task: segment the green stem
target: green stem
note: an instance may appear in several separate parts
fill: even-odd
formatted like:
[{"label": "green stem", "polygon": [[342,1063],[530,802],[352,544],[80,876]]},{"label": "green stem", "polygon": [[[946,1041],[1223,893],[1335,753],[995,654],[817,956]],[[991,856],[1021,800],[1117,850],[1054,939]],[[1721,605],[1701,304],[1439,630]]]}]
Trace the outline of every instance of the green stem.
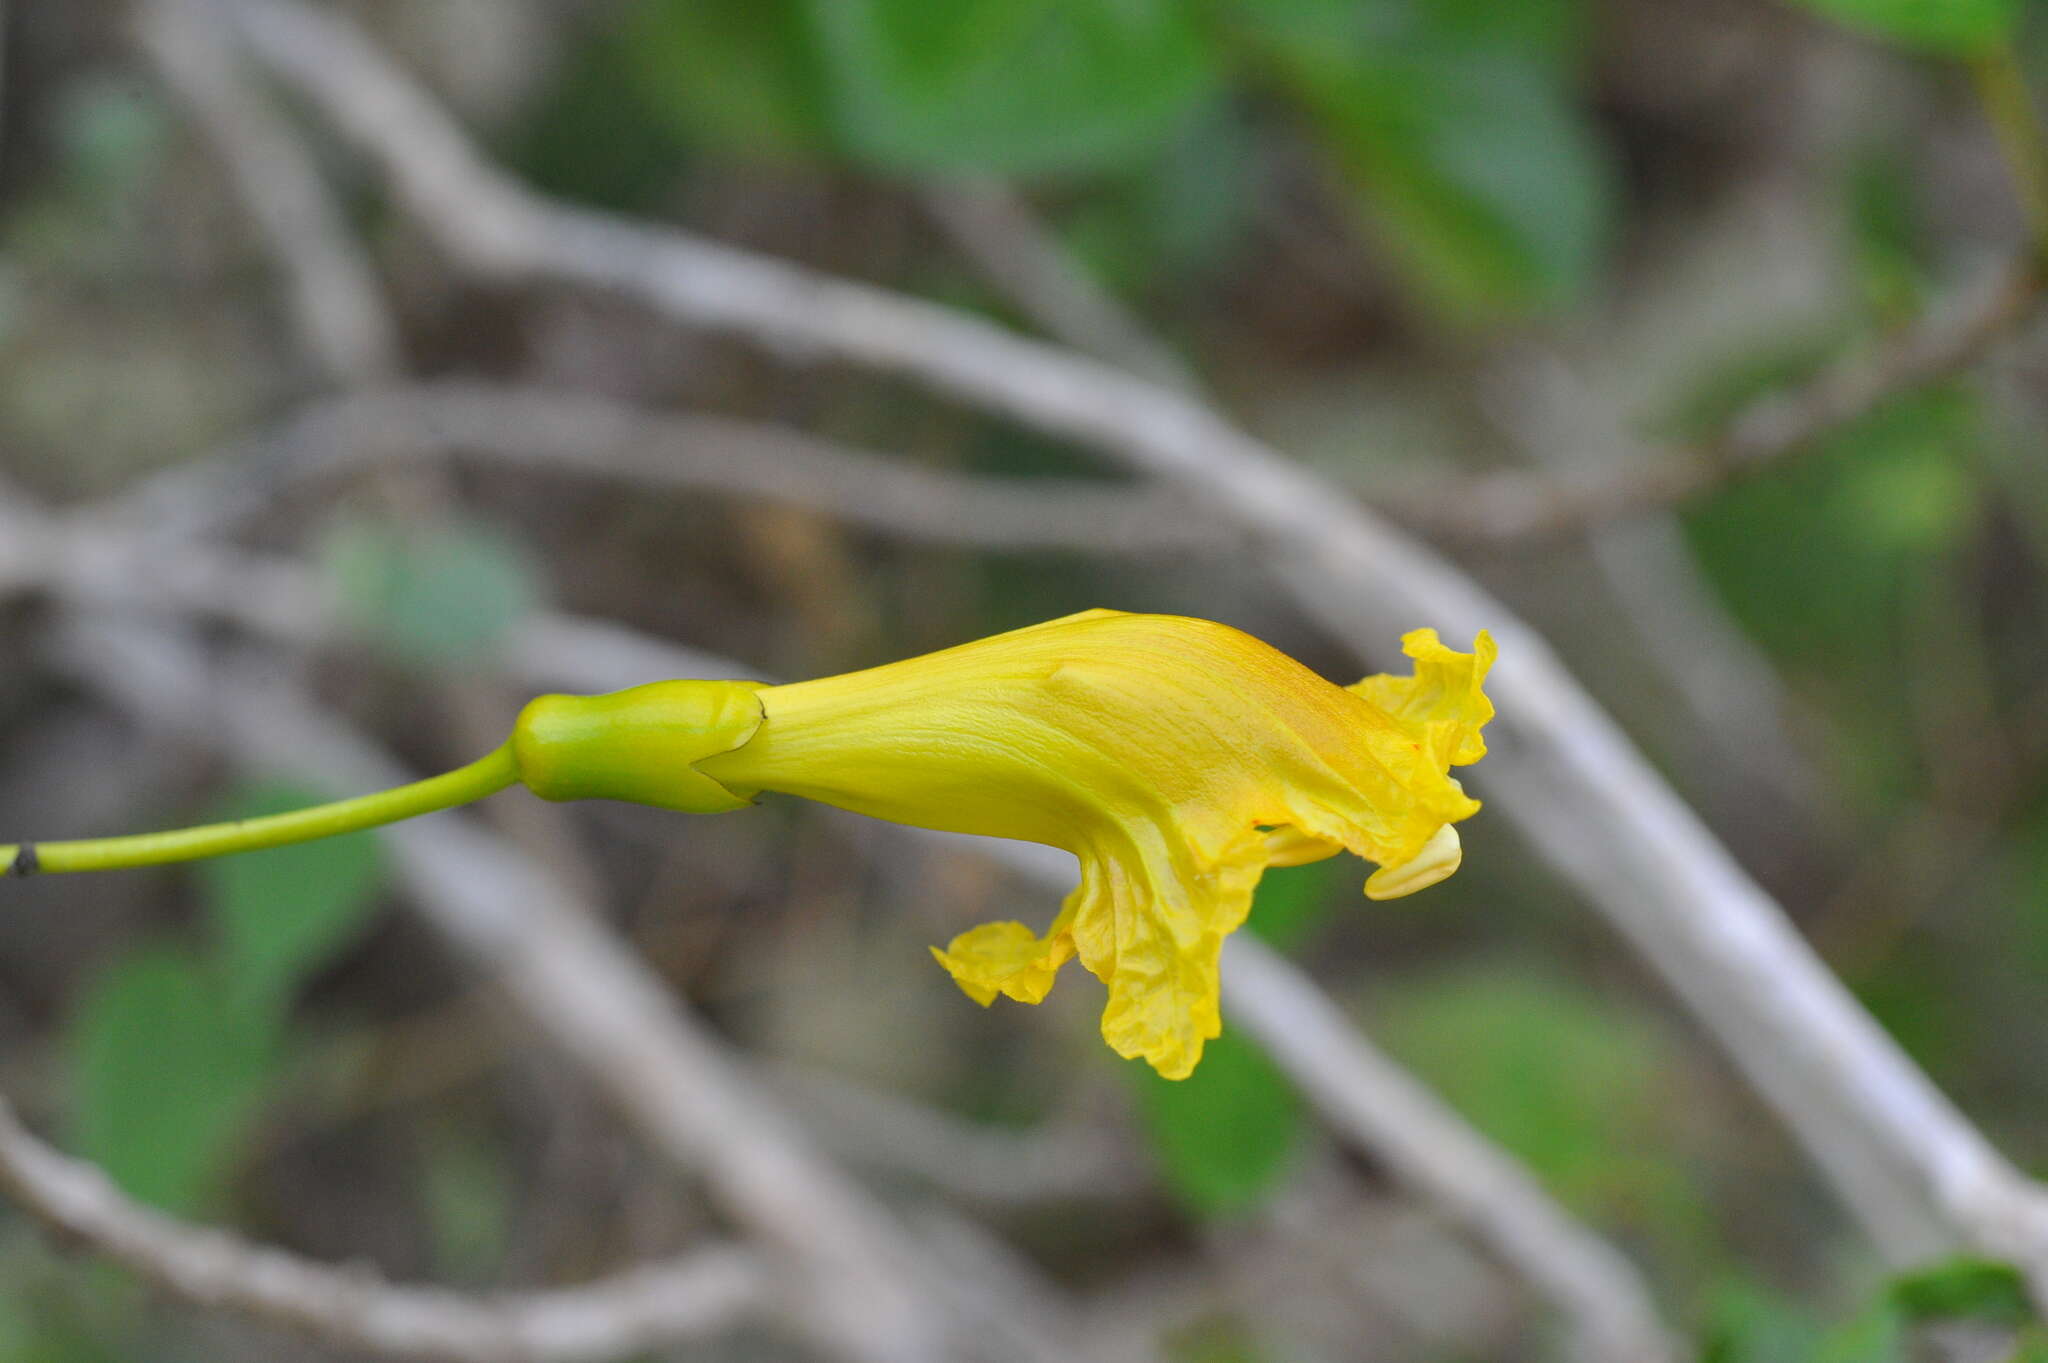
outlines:
[{"label": "green stem", "polygon": [[266,817],[131,836],[0,846],[0,866],[18,875],[128,868],[191,860],[323,838],[385,824],[473,801],[520,782],[510,742],[480,760],[445,774],[373,794]]},{"label": "green stem", "polygon": [[1991,126],[2029,228],[2037,261],[2048,262],[2048,143],[2034,107],[2015,48],[2008,41],[1971,60],[1971,73],[1986,117]]}]

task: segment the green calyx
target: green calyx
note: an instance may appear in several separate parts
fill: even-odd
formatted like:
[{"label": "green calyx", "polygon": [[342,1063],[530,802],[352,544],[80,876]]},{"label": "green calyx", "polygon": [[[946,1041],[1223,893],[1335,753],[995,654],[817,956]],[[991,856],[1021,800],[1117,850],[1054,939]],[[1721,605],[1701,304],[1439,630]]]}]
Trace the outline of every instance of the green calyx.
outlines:
[{"label": "green calyx", "polygon": [[695,769],[695,762],[738,748],[750,740],[764,721],[758,682],[684,680],[660,682],[598,696],[544,695],[527,704],[516,722],[511,745],[520,780],[536,795],[555,801],[595,798],[622,800],[691,813],[713,813],[742,808],[753,802]]}]

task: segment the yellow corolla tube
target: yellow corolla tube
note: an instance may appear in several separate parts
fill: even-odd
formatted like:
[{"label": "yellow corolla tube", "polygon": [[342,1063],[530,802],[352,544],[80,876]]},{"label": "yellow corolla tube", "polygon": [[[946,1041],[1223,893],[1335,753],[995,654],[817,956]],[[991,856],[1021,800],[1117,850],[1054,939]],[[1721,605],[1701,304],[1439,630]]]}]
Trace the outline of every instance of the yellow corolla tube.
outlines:
[{"label": "yellow corolla tube", "polygon": [[1447,772],[1484,755],[1480,730],[1493,713],[1481,687],[1495,650],[1483,632],[1470,655],[1447,649],[1429,629],[1404,637],[1415,675],[1370,677],[1348,689],[1331,683],[1264,643],[1220,623],[1096,610],[857,673],[782,686],[711,682],[662,683],[602,698],[542,697],[523,714],[512,745],[525,783],[551,798],[611,796],[706,812],[743,805],[765,790],[793,794],[903,824],[1047,843],[1077,855],[1081,881],[1043,936],[1014,921],[976,927],[933,953],[972,999],[1039,1002],[1072,956],[1108,986],[1102,1033],[1119,1055],[1144,1058],[1169,1079],[1187,1076],[1219,1029],[1218,958],[1223,939],[1243,923],[1262,871],[1349,851],[1378,864],[1365,893],[1388,899],[1433,885],[1458,868],[1461,848],[1452,825],[1480,808]]}]

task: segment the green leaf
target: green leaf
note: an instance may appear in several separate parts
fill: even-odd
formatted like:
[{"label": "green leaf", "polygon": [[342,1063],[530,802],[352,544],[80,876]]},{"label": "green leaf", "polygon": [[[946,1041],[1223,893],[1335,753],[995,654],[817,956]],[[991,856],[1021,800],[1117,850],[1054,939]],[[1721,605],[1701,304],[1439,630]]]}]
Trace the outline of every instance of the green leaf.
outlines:
[{"label": "green leaf", "polygon": [[[1154,1155],[1169,1187],[1190,1210],[1205,1216],[1226,1215],[1257,1203],[1285,1172],[1300,1135],[1301,1115],[1297,1092],[1257,1044],[1238,1032],[1228,1030],[1208,1043],[1195,1073],[1185,1080],[1165,1081],[1148,1069],[1139,1069],[1141,1109]],[[1336,904],[1336,883],[1345,875],[1362,878],[1361,868],[1342,858],[1267,871],[1260,880],[1247,928],[1281,949],[1300,942]]]},{"label": "green leaf", "polygon": [[1480,964],[1390,983],[1377,996],[1376,1029],[1384,1044],[1478,1128],[1523,1161],[1570,1205],[1611,1220],[1639,1225],[1675,1245],[1692,1243],[1705,1213],[1700,1194],[1674,1162],[1651,1153],[1669,1148],[1681,1128],[1672,1122],[1666,1073],[1676,1066],[1655,1031],[1572,982],[1528,968]]},{"label": "green leaf", "polygon": [[1216,101],[1188,120],[1156,155],[1114,179],[1058,217],[1054,224],[1067,251],[1086,271],[1116,293],[1135,293],[1163,281],[1185,281],[1222,261],[1241,237],[1260,199],[1259,164],[1253,130],[1230,104]]},{"label": "green leaf", "polygon": [[1885,648],[1896,632],[1893,624],[1902,588],[1925,573],[1929,561],[1958,544],[1974,522],[1978,497],[1974,455],[1984,439],[1980,405],[1966,392],[1950,387],[1903,396],[1829,435],[1821,448],[1726,490],[1689,513],[1687,524],[1703,563],[1736,613],[1761,641],[1793,660]]},{"label": "green leaf", "polygon": [[[1988,440],[1981,401],[1966,389],[1951,386],[1902,396],[1830,434],[1822,445],[1687,510],[1684,522],[1701,565],[1745,630],[1779,660],[1806,707],[1826,717],[1832,769],[1839,793],[1867,814],[1886,809],[1920,787],[1925,778],[1913,746],[1898,739],[1922,702],[1913,692],[1925,664],[1905,652],[1906,641],[1923,633],[1979,515],[1980,454]],[[1912,1046],[1955,1044],[1940,1015],[1963,995],[1926,990],[1909,970],[1887,985],[1882,979],[1859,981],[1873,1007],[1888,992],[1882,1019]],[[1914,1018],[1937,1025],[1915,1029]]]},{"label": "green leaf", "polygon": [[1007,175],[1095,170],[1132,161],[1162,146],[1199,103],[1219,89],[1215,53],[1183,0],[830,0],[810,0],[809,7],[832,98],[835,126],[848,153],[884,169],[915,174],[969,171]]},{"label": "green leaf", "polygon": [[1823,1331],[1805,1308],[1760,1282],[1741,1276],[1717,1285],[1709,1299],[1699,1358],[1700,1363],[1781,1363],[1785,1360],[1806,1360],[1814,1357]]},{"label": "green leaf", "polygon": [[1362,216],[1407,267],[1419,292],[1455,316],[1513,313],[1567,303],[1584,291],[1602,261],[1613,214],[1612,167],[1580,106],[1573,61],[1584,26],[1579,6],[1559,1],[1527,7],[1480,5],[1468,0],[1377,0],[1339,5],[1322,0],[1241,0],[1233,10],[1249,43],[1305,111],[1351,187]]},{"label": "green leaf", "polygon": [[2020,1272],[2009,1263],[1965,1255],[1894,1279],[1887,1292],[1889,1303],[1910,1320],[1969,1318],[2006,1325],[2019,1325],[2037,1319]]},{"label": "green leaf", "polygon": [[1262,1199],[1285,1171],[1297,1144],[1301,1123],[1299,1103],[1292,1087],[1257,1046],[1239,1033],[1228,1030],[1208,1043],[1195,1073],[1185,1080],[1168,1081],[1139,1066],[1140,1109],[1152,1152],[1171,1191],[1193,1212],[1210,1218],[1242,1210]]},{"label": "green leaf", "polygon": [[[227,990],[255,1006],[278,1007],[307,974],[319,968],[363,931],[375,906],[380,867],[374,834],[363,832],[204,861],[196,869],[206,890],[207,906],[221,944],[219,959]],[[319,803],[321,796],[286,786],[258,786],[243,791],[215,814],[222,821],[279,813]]]},{"label": "green leaf", "polygon": [[489,526],[471,522],[438,523],[426,530],[410,530],[377,520],[346,520],[333,527],[323,547],[325,564],[346,611],[361,629],[399,660],[418,666],[459,666],[488,657],[536,606],[541,598],[538,576],[519,544]]},{"label": "green leaf", "polygon": [[1896,1312],[1880,1304],[1829,1332],[1812,1355],[1813,1363],[1912,1363],[1908,1350],[1908,1334],[1905,1323]]},{"label": "green leaf", "polygon": [[136,952],[101,972],[85,991],[69,1031],[76,1140],[80,1153],[100,1164],[130,1195],[167,1210],[187,1213],[199,1205],[226,1164],[234,1140],[254,1112],[269,1073],[275,1039],[268,1013],[238,1007],[210,973],[186,951],[158,947]]},{"label": "green leaf", "polygon": [[730,151],[778,158],[812,156],[827,150],[832,143],[823,94],[823,76],[804,0],[643,0],[626,15],[620,34],[619,53],[624,70],[650,111],[691,140]]},{"label": "green leaf", "polygon": [[2017,25],[2020,13],[2019,0],[1797,0],[1808,9],[1860,31],[1919,50],[1943,55],[1964,56],[1980,53],[2008,39]]}]

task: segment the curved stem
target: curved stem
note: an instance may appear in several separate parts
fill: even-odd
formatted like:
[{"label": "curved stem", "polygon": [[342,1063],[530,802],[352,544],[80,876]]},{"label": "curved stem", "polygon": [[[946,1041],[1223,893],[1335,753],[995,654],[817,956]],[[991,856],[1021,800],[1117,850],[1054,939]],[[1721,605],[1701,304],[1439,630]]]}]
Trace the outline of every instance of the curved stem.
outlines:
[{"label": "curved stem", "polygon": [[520,781],[509,741],[482,759],[444,774],[377,793],[270,816],[140,835],[42,843],[0,844],[0,866],[15,875],[117,869],[185,861],[306,841],[356,831],[475,801]]}]

